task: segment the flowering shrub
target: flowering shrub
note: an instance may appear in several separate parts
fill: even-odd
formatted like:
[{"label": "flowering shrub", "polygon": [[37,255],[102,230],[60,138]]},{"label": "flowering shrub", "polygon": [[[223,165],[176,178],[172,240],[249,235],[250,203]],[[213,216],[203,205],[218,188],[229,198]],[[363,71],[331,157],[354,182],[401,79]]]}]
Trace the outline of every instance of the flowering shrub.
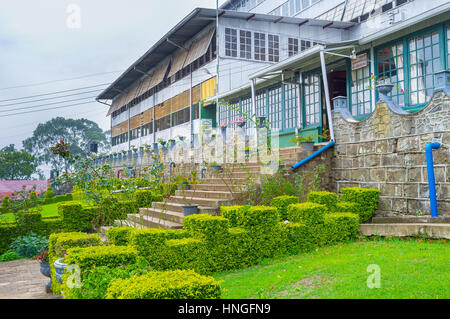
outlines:
[{"label": "flowering shrub", "polygon": [[34,259],[39,261],[40,262],[49,262],[48,253],[46,250],[42,250],[39,255],[34,257]]}]

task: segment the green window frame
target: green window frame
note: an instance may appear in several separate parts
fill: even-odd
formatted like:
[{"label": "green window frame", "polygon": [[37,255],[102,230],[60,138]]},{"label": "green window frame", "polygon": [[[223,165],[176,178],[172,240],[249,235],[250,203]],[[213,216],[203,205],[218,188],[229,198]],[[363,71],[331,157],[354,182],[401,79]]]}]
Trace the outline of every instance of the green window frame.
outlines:
[{"label": "green window frame", "polygon": [[446,64],[447,62],[447,68],[449,68],[450,66],[450,24],[447,24],[446,27],[446,55],[447,59]]},{"label": "green window frame", "polygon": [[[284,127],[288,129],[297,127],[298,123],[298,97],[299,91],[297,85],[286,84],[284,88],[285,96],[285,114],[284,118],[285,122]],[[293,83],[297,79],[292,79]]]},{"label": "green window frame", "polygon": [[322,99],[321,94],[321,77],[318,71],[314,72],[304,74],[303,83],[303,106],[304,122],[304,127],[315,126],[320,124],[321,118]]},{"label": "green window frame", "polygon": [[[246,120],[245,128],[247,129],[251,127],[252,127],[250,119],[252,118],[252,100],[251,96],[248,96],[241,99],[240,110],[240,112],[244,118],[245,122]],[[239,112],[238,115],[239,117]]]},{"label": "green window frame", "polygon": [[271,129],[282,129],[282,85],[277,85],[268,89],[268,116],[269,124]]},{"label": "green window frame", "polygon": [[434,84],[434,74],[442,69],[441,60],[440,39],[438,27],[431,30],[417,35],[408,39],[409,61],[409,91],[410,105],[419,105],[427,103],[431,98],[433,94]]},{"label": "green window frame", "polygon": [[256,115],[259,116],[263,116],[267,118],[267,107],[266,102],[267,104],[267,98],[266,89],[257,92],[255,97],[256,103]]},{"label": "green window frame", "polygon": [[[370,64],[360,69],[352,70],[349,62],[348,68],[348,74],[350,74],[350,84],[348,84],[350,89],[350,110],[353,116],[356,118],[366,117],[372,113],[373,109],[372,105],[371,82]],[[361,54],[367,53],[370,61],[369,52],[362,52]]]}]

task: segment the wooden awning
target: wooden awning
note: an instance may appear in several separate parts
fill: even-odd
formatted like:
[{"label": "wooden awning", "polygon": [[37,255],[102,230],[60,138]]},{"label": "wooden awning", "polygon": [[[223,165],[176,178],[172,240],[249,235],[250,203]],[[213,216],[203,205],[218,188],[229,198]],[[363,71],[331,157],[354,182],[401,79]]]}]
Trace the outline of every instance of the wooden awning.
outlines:
[{"label": "wooden awning", "polygon": [[168,77],[171,77],[183,68],[184,64],[185,64],[186,58],[188,54],[188,50],[182,50],[173,58],[171,67]]},{"label": "wooden awning", "polygon": [[128,94],[124,93],[119,96],[119,97],[114,100],[113,101],[111,106],[107,114],[107,116],[111,115],[114,112],[119,109],[126,104],[123,103],[126,95]]},{"label": "wooden awning", "polygon": [[184,66],[186,66],[190,64],[202,56],[206,53],[211,42],[215,29],[216,28],[213,28],[210,30],[204,35],[192,43],[192,44],[189,49],[189,52],[185,61]]},{"label": "wooden awning", "polygon": [[150,86],[149,84],[149,89],[156,86],[162,82],[163,81],[166,74],[167,70],[169,66],[170,60],[168,60],[159,67],[153,73],[151,77]]}]

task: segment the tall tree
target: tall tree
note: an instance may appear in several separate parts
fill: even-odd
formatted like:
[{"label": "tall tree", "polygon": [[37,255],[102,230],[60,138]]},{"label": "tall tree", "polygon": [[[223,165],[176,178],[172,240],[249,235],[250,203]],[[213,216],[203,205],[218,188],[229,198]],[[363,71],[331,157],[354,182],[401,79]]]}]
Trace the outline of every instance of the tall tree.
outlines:
[{"label": "tall tree", "polygon": [[15,144],[10,145],[0,150],[0,180],[23,180],[30,179],[33,174],[37,172],[38,162],[34,156],[24,151],[20,151],[15,149]]},{"label": "tall tree", "polygon": [[101,128],[95,122],[85,119],[66,119],[61,117],[57,117],[45,123],[40,123],[33,133],[33,136],[23,141],[24,149],[34,155],[40,164],[46,164],[57,170],[65,169],[69,169],[68,164],[62,157],[53,153],[50,148],[62,139],[68,144],[68,149],[72,155],[88,156],[89,152],[89,142],[97,142],[99,146],[99,152],[108,150],[110,147],[109,140]]}]

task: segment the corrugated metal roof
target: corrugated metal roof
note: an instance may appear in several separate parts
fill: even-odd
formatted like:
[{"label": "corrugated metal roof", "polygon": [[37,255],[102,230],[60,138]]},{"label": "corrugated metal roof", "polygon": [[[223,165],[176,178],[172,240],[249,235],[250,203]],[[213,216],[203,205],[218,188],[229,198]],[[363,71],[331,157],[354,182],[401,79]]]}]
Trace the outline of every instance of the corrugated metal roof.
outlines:
[{"label": "corrugated metal roof", "polygon": [[[99,99],[113,99],[123,91],[125,91],[135,82],[142,77],[142,72],[137,71],[136,69],[147,73],[167,57],[178,51],[178,47],[168,41],[169,40],[177,44],[182,45],[189,40],[214,21],[217,13],[216,9],[196,8],[173,28],[139,59],[131,66],[117,79],[96,98]],[[219,9],[218,15],[222,18],[226,18],[253,21],[262,21],[274,23],[282,23],[323,27],[345,29],[352,27],[355,23],[349,22],[343,22],[287,17],[263,14],[257,14],[245,12],[241,12]]]}]

